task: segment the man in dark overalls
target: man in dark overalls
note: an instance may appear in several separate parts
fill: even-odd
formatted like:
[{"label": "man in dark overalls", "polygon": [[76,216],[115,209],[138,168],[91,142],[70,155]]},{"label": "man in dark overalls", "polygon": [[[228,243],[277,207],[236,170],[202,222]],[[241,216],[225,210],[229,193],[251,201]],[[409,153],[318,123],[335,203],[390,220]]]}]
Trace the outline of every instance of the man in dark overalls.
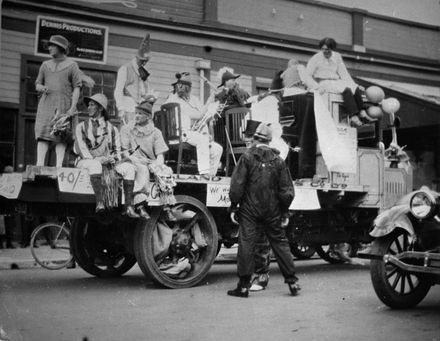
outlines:
[{"label": "man in dark overalls", "polygon": [[255,266],[254,257],[256,241],[260,239],[261,234],[266,234],[276,258],[281,271],[292,295],[296,295],[300,288],[297,283],[298,279],[295,275],[295,269],[285,230],[288,223],[288,209],[294,197],[294,189],[290,174],[284,162],[273,149],[268,146],[272,133],[270,128],[264,124],[260,124],[254,135],[255,144],[242,155],[232,175],[230,188],[231,210],[231,218],[233,222],[239,222],[240,226],[239,230],[238,263],[238,271],[239,281],[236,289],[228,291],[229,296],[248,297],[251,277]]}]

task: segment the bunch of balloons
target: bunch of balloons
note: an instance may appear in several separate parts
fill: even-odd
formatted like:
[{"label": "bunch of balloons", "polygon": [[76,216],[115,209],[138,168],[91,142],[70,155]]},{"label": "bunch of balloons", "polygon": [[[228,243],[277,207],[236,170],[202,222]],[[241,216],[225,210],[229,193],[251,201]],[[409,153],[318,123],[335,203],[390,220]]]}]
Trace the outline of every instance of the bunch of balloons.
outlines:
[{"label": "bunch of balloons", "polygon": [[395,98],[390,97],[390,98],[385,99],[385,95],[383,90],[377,86],[371,86],[366,89],[365,94],[368,101],[374,105],[369,106],[366,111],[369,116],[374,119],[378,119],[382,117],[384,113],[390,114],[390,115],[395,113],[399,110],[400,106],[400,102]]}]

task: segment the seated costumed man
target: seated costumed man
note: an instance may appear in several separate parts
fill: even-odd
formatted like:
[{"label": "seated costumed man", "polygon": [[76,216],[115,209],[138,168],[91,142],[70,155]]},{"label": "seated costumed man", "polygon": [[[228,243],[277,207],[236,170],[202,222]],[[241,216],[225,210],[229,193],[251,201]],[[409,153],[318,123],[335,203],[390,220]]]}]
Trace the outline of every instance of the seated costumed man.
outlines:
[{"label": "seated costumed man", "polygon": [[217,74],[217,77],[221,83],[217,88],[221,88],[221,91],[215,95],[215,100],[225,105],[225,110],[236,107],[245,107],[250,96],[247,92],[240,87],[236,80],[241,75],[235,75],[233,69],[225,66],[220,69]]},{"label": "seated costumed man", "polygon": [[136,209],[145,220],[150,218],[145,208],[147,204],[147,193],[150,180],[150,171],[154,174],[161,202],[164,205],[165,219],[173,222],[175,219],[171,212],[169,205],[175,204],[175,199],[173,193],[173,187],[176,185],[172,176],[172,169],[164,165],[164,153],[168,151],[168,147],[164,139],[161,131],[154,126],[152,113],[153,105],[156,99],[152,95],[136,107],[134,120],[121,128],[121,142],[123,162],[116,166],[117,169],[135,167],[136,172],[134,189],[135,195],[134,200]]},{"label": "seated costumed man", "polygon": [[[96,198],[96,213],[104,211],[106,207],[111,208],[117,206],[117,182],[115,178],[111,179],[103,179],[103,167],[114,170],[114,166],[120,158],[120,139],[118,129],[111,124],[108,118],[107,107],[108,102],[106,96],[102,94],[97,94],[83,99],[88,108],[89,118],[77,125],[75,132],[75,140],[74,151],[78,156],[75,164],[77,168],[87,169],[89,173],[91,182]],[[126,202],[125,213],[132,218],[139,218],[131,205],[133,195],[134,177],[134,169],[130,172],[124,172],[120,173],[124,180],[124,187]],[[104,200],[105,192],[109,193],[109,187],[113,187],[114,191],[113,200]]]},{"label": "seated costumed man", "polygon": [[197,153],[197,161],[198,171],[202,178],[209,180],[216,176],[223,150],[222,146],[217,143],[213,142],[206,125],[200,130],[191,130],[192,124],[203,118],[208,109],[207,106],[203,107],[197,97],[191,95],[191,90],[192,84],[189,72],[185,72],[176,74],[177,81],[172,84],[174,87],[174,93],[169,96],[165,103],[177,103],[180,105],[181,117],[182,141],[196,147]]}]

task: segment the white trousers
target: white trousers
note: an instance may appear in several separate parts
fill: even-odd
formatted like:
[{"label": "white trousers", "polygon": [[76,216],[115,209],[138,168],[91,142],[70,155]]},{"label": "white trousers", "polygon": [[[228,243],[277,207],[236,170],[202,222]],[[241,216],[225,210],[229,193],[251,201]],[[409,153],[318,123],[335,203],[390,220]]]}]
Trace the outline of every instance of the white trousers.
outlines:
[{"label": "white trousers", "polygon": [[217,143],[209,141],[209,135],[193,131],[184,131],[183,134],[183,141],[188,143],[191,145],[196,147],[197,153],[197,162],[199,174],[208,174],[212,176],[216,175],[218,168],[220,164],[220,160],[223,152],[222,146]]}]

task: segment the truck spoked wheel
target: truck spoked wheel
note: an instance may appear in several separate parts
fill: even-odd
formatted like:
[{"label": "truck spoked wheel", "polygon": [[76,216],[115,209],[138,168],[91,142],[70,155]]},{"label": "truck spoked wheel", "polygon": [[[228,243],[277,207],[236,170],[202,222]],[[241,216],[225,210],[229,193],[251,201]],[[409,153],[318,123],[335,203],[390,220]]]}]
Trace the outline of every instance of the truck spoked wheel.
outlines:
[{"label": "truck spoked wheel", "polygon": [[[373,285],[375,291],[380,300],[391,308],[400,309],[413,307],[423,300],[430,289],[432,282],[429,277],[406,272],[391,263],[385,263],[384,260],[379,260],[373,259],[370,264],[370,272]],[[386,254],[396,255],[405,251],[411,251],[411,246],[407,232],[402,230],[396,230],[394,233],[378,239],[373,242],[371,252],[373,254],[385,255]]]},{"label": "truck spoked wheel", "polygon": [[157,284],[170,288],[184,288],[196,285],[205,277],[214,262],[218,249],[218,236],[216,224],[212,215],[204,204],[191,196],[176,195],[176,203],[171,210],[173,219],[169,219],[170,215],[160,207],[155,208],[148,221],[139,221],[135,231],[134,248],[136,258],[143,273]]},{"label": "truck spoked wheel", "polygon": [[136,261],[135,257],[126,250],[124,237],[120,226],[112,225],[104,225],[93,219],[79,218],[74,220],[71,232],[71,244],[72,252],[77,263],[82,269],[89,273],[98,277],[118,277],[130,270],[135,265]]}]

